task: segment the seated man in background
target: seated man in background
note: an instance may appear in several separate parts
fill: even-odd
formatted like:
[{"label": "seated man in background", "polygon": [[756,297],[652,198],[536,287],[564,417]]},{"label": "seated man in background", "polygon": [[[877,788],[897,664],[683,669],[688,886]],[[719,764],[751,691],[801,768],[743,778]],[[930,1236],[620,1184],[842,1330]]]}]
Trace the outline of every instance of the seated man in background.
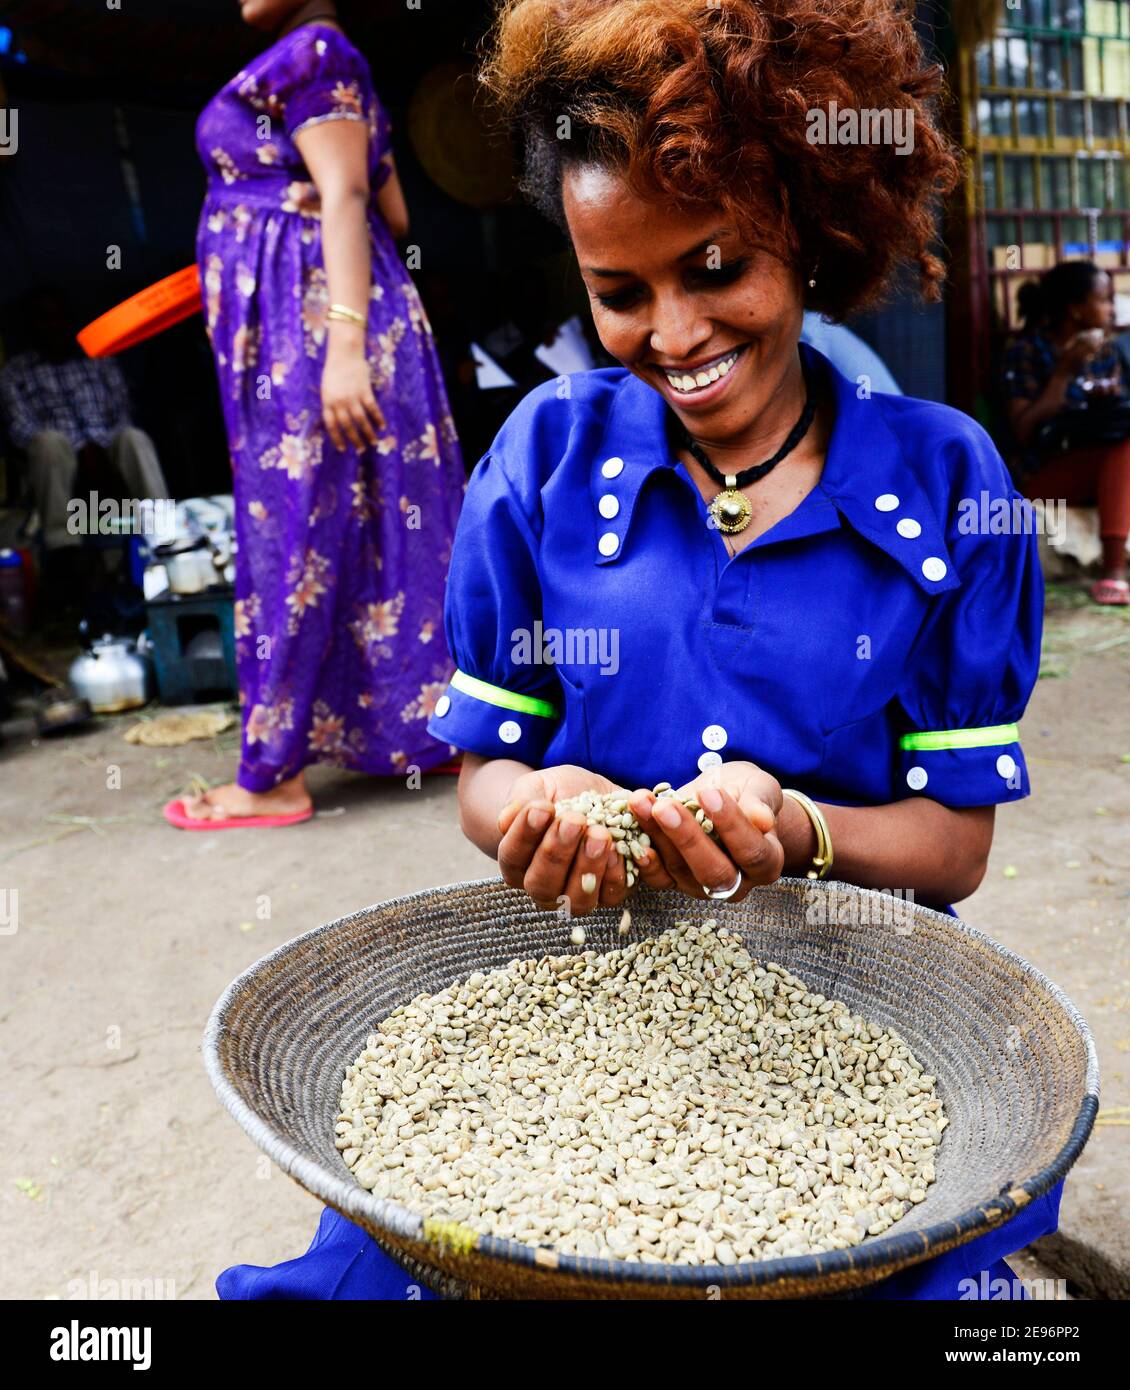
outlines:
[{"label": "seated man in background", "polygon": [[128,392],[120,369],[114,359],[88,359],[78,346],[65,299],[57,290],[44,287],[27,296],[23,337],[33,348],[12,358],[0,372],[0,403],[10,441],[27,455],[31,488],[41,524],[48,580],[70,573],[83,533],[68,526],[68,505],[73,497],[95,493],[121,501],[168,497],[167,487],[152,441],[146,433],[131,424]]}]

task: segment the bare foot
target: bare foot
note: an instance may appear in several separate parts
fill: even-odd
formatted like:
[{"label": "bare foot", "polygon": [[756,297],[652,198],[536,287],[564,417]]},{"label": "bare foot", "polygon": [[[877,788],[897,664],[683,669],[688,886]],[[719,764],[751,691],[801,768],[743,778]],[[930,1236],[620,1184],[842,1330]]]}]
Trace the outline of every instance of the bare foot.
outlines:
[{"label": "bare foot", "polygon": [[312,804],[303,772],[265,793],[251,792],[234,783],[210,789],[201,795],[183,798],[185,812],[191,819],[208,820],[262,816],[299,814],[310,809]]}]

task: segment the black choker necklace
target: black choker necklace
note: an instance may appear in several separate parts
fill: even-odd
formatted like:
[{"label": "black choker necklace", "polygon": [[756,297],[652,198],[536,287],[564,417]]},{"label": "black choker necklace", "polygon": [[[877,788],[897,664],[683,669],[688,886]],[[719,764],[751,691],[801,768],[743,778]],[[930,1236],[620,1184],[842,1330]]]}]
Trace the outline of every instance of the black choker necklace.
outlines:
[{"label": "black choker necklace", "polygon": [[716,525],[721,531],[731,534],[744,530],[750,522],[752,510],[749,500],[738,490],[764,477],[785,457],[792,451],[806,434],[813,420],[818,403],[807,369],[802,366],[806,387],[806,403],[799,419],[777,452],[768,460],[745,470],[736,475],[721,473],[711,462],[700,445],[692,439],[688,431],[682,430],[682,443],[713,480],[723,488],[710,502],[709,509]]}]

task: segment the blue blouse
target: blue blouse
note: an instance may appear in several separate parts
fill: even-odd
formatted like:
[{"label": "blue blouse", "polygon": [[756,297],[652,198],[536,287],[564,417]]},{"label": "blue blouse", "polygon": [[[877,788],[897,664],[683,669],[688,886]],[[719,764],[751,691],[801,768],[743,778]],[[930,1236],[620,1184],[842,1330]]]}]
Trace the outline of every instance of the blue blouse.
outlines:
[{"label": "blue blouse", "polygon": [[1016,728],[1038,673],[1044,595],[1035,535],[994,443],[975,420],[945,405],[858,389],[813,348],[799,344],[808,364],[831,377],[837,413],[821,479],[795,510],[731,558],[687,469],[673,456],[661,394],[622,368],[580,373],[537,388],[516,409],[469,481],[452,555],[445,607],[445,635],[458,668],[428,723],[429,733],[458,748],[531,765],[581,764],[627,787],[684,782],[721,760],[749,760],[822,801],[877,806],[920,794],[955,808],[1018,800],[1031,790]]}]

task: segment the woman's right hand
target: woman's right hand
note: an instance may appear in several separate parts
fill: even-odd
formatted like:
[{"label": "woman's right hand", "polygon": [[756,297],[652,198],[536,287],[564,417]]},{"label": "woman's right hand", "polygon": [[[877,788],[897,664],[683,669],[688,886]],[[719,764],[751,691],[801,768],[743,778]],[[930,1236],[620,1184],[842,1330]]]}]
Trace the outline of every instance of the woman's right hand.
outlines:
[{"label": "woman's right hand", "polygon": [[497,823],[502,836],[498,850],[498,866],[506,883],[525,890],[542,910],[556,910],[563,895],[568,901],[569,916],[583,916],[598,907],[621,904],[628,893],[623,857],[617,853],[608,828],[588,825],[580,811],[556,815],[556,803],[589,790],[620,792],[627,799],[628,791],[602,776],[577,765],[560,765],[525,773],[515,780]]},{"label": "woman's right hand", "polygon": [[1106,336],[1101,328],[1079,331],[1062,349],[1060,355],[1060,365],[1076,373],[1101,350]]},{"label": "woman's right hand", "polygon": [[[359,450],[377,445],[379,431],[385,428],[384,416],[373,394],[369,368],[365,355],[362,336],[357,342],[343,346],[337,338],[331,335],[322,376],[321,389],[324,424],[334,446],[338,451],[345,451],[347,441]],[[344,325],[351,330],[354,325]]]}]

